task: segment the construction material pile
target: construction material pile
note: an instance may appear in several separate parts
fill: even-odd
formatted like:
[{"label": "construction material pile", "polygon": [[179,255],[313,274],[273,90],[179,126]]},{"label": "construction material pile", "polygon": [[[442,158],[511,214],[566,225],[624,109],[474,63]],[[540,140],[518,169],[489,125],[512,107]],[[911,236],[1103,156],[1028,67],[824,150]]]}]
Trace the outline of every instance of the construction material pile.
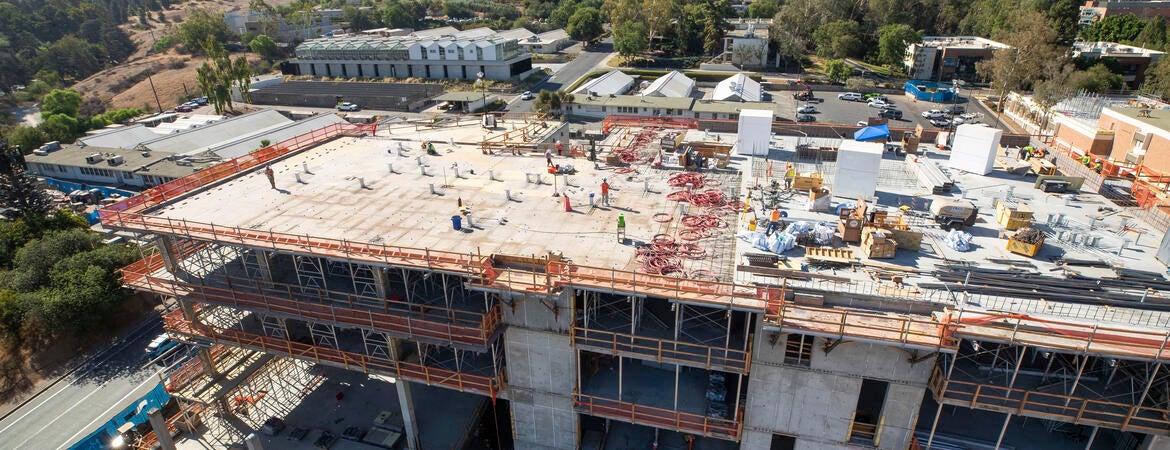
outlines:
[{"label": "construction material pile", "polygon": [[1012,239],[1021,242],[1028,244],[1039,244],[1044,242],[1044,234],[1039,230],[1029,227],[1022,228],[1012,236]]},{"label": "construction material pile", "polygon": [[940,195],[948,193],[954,188],[954,181],[941,169],[937,163],[931,160],[914,155],[907,155],[906,159],[906,163],[917,178],[919,184],[923,187],[931,190],[932,194]]},{"label": "construction material pile", "polygon": [[970,244],[972,239],[972,235],[968,233],[958,230],[951,230],[944,238],[944,242],[947,247],[960,252],[966,252],[971,250]]},{"label": "construction material pile", "polygon": [[621,162],[629,164],[638,163],[651,163],[656,156],[658,152],[652,149],[647,149],[648,145],[656,140],[659,131],[652,128],[644,128],[635,135],[625,147],[613,150],[613,153],[619,157]]},{"label": "construction material pile", "polygon": [[1170,290],[1170,283],[1158,273],[1149,278],[1140,276],[1140,280],[1124,273],[1124,269],[1113,269],[1119,273],[1117,278],[1103,277],[1086,277],[1071,273],[1067,278],[1050,276],[1038,272],[1015,269],[1007,270],[986,268],[955,264],[946,264],[929,274],[939,282],[918,283],[919,287],[930,289],[948,289],[955,292],[965,292],[973,294],[996,295],[1017,298],[1058,300],[1062,302],[1125,306],[1133,306],[1140,304],[1143,309],[1170,311],[1170,300],[1165,296]]}]

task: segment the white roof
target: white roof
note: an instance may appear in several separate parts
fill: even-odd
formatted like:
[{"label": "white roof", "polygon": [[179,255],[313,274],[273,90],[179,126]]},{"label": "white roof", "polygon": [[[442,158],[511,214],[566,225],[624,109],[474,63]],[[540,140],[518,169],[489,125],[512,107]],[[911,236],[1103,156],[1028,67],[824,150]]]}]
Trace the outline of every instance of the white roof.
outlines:
[{"label": "white roof", "polygon": [[91,136],[79,138],[76,142],[81,145],[108,148],[131,149],[143,142],[157,138],[158,135],[142,124],[136,124],[112,130]]},{"label": "white roof", "polygon": [[533,37],[536,34],[525,28],[515,28],[509,30],[501,31],[496,34],[496,37],[503,39],[516,39],[520,41]]},{"label": "white roof", "polygon": [[646,96],[679,97],[689,97],[693,91],[695,86],[696,82],[675,69],[674,70],[655,80],[641,95]]},{"label": "white roof", "polygon": [[537,42],[544,43],[546,44],[569,39],[569,36],[564,28],[549,31],[535,35]]},{"label": "white roof", "polygon": [[225,159],[231,159],[247,154],[260,148],[261,141],[268,140],[270,144],[275,144],[318,129],[337,123],[346,123],[345,119],[331,113],[317,115],[295,122],[277,125],[250,135],[241,137],[233,141],[221,144],[208,150]]},{"label": "white roof", "polygon": [[159,137],[141,144],[154,151],[162,151],[180,154],[209,148],[244,136],[251,135],[274,126],[293,122],[274,110],[266,109],[202,126],[194,129]]},{"label": "white roof", "polygon": [[634,78],[618,70],[614,70],[585,83],[572,92],[574,94],[585,94],[593,92],[603,96],[622,94],[629,90],[634,85]]},{"label": "white roof", "polygon": [[714,100],[729,100],[749,102],[759,102],[762,98],[762,92],[760,83],[752,79],[743,73],[739,73],[718,83],[714,91],[713,96]]}]

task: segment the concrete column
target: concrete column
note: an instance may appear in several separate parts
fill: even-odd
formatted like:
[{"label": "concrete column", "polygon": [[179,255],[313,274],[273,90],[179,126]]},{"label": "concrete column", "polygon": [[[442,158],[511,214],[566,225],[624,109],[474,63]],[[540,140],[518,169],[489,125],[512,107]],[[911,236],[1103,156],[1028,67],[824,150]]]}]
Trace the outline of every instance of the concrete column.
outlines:
[{"label": "concrete column", "polygon": [[1143,443],[1139,446],[1139,450],[1170,450],[1170,437],[1159,435],[1147,435]]},{"label": "concrete column", "polygon": [[261,441],[259,437],[254,433],[250,433],[245,439],[245,443],[248,450],[263,450],[263,446]]},{"label": "concrete column", "polygon": [[197,356],[201,361],[203,369],[203,373],[209,377],[214,377],[218,375],[214,362],[211,356],[209,348],[202,348],[202,347],[197,350]]},{"label": "concrete column", "polygon": [[274,278],[271,257],[273,256],[272,252],[263,250],[254,250],[257,262],[262,279],[266,281],[272,281]]},{"label": "concrete column", "polygon": [[176,298],[177,301],[182,312],[183,318],[193,323],[195,322],[197,317],[191,302],[182,298]]},{"label": "concrete column", "polygon": [[374,275],[375,283],[375,287],[378,297],[382,299],[387,299],[389,296],[389,285],[390,281],[387,269],[381,267],[371,266],[371,270]]},{"label": "concrete column", "polygon": [[155,242],[157,248],[163,261],[164,267],[173,275],[179,275],[180,267],[178,256],[174,254],[172,246],[174,243],[174,239],[168,236],[163,236],[159,235]]},{"label": "concrete column", "polygon": [[419,450],[421,447],[419,443],[418,432],[418,425],[414,407],[410,382],[404,379],[399,378],[395,384],[396,385],[407,441],[407,445],[410,450]]},{"label": "concrete column", "polygon": [[157,408],[152,408],[148,413],[149,422],[158,439],[159,445],[162,450],[176,450],[172,437],[168,430],[164,419],[161,410]]}]

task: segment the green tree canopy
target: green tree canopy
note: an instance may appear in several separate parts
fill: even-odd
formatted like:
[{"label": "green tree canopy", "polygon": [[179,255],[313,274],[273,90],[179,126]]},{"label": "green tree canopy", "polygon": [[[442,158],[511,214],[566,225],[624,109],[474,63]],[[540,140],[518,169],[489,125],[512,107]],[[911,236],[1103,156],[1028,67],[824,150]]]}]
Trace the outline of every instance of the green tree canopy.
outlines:
[{"label": "green tree canopy", "polygon": [[827,23],[819,27],[812,35],[817,47],[816,52],[818,56],[829,58],[844,58],[860,56],[864,53],[864,46],[860,37],[860,23],[849,20],[840,20]]},{"label": "green tree canopy", "polygon": [[1087,41],[1124,42],[1133,42],[1142,31],[1146,24],[1143,20],[1132,14],[1123,14],[1125,15],[1108,16],[1082,29],[1079,34],[1080,38]]},{"label": "green tree canopy", "polygon": [[640,54],[646,50],[648,46],[648,30],[645,24],[635,21],[629,21],[614,27],[613,34],[614,48],[620,55],[629,57]]},{"label": "green tree canopy", "polygon": [[771,18],[776,15],[782,3],[778,0],[756,0],[749,4],[747,11],[747,17],[752,18]]},{"label": "green tree canopy", "polygon": [[267,59],[273,59],[279,56],[279,49],[275,41],[268,36],[261,34],[252,39],[249,46],[252,51]]},{"label": "green tree canopy", "polygon": [[585,7],[579,9],[569,18],[566,30],[570,37],[579,41],[590,42],[598,38],[604,31],[602,27],[603,20],[601,13],[598,9],[591,7]]},{"label": "green tree canopy", "polygon": [[1167,39],[1167,28],[1166,19],[1160,15],[1148,19],[1142,30],[1133,40],[1134,44],[1144,48],[1155,49],[1164,49]]},{"label": "green tree canopy", "polygon": [[844,83],[852,74],[852,68],[847,65],[843,60],[839,59],[829,60],[825,65],[825,73],[828,78],[830,83],[839,84]]},{"label": "green tree canopy", "polygon": [[61,90],[56,88],[43,98],[41,110],[43,119],[56,114],[63,114],[72,117],[76,117],[82,102],[82,97],[80,93],[71,89]]},{"label": "green tree canopy", "polygon": [[1121,89],[1124,83],[1123,78],[1120,74],[1113,73],[1106,65],[1099,63],[1086,70],[1075,72],[1070,78],[1068,84],[1074,88],[1096,93],[1103,93],[1108,91]]},{"label": "green tree canopy", "polygon": [[903,63],[907,49],[910,44],[921,42],[921,34],[911,28],[910,26],[902,24],[889,24],[878,29],[878,62],[887,66],[894,67],[901,67]]},{"label": "green tree canopy", "polygon": [[1004,35],[1003,42],[1012,48],[997,50],[992,58],[976,63],[978,72],[990,78],[993,86],[999,91],[1001,102],[1006,91],[1028,89],[1037,83],[1058,75],[1066,63],[1065,50],[1057,45],[1061,35],[1050,26],[1046,16],[1042,13],[1035,11],[1026,11],[1014,17],[1011,24],[1012,31]]},{"label": "green tree canopy", "polygon": [[192,53],[205,54],[206,50],[206,43],[209,39],[220,44],[229,42],[233,34],[228,28],[222,13],[204,8],[195,8],[191,14],[179,27],[177,35],[187,51]]}]

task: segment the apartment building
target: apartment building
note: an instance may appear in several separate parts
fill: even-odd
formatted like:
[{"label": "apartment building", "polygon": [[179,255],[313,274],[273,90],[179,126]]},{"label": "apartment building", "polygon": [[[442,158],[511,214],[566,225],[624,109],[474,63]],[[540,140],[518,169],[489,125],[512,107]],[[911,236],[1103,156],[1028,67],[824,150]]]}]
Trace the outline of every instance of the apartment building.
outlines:
[{"label": "apartment building", "polygon": [[1108,16],[1131,14],[1141,18],[1146,18],[1156,16],[1170,17],[1170,1],[1108,1],[1088,0],[1079,9],[1080,13],[1078,21],[1079,26],[1087,26]]},{"label": "apartment building", "polygon": [[1108,42],[1087,42],[1079,41],[1073,44],[1072,53],[1073,58],[1082,58],[1090,60],[1110,59],[1119,68],[1127,87],[1131,89],[1138,89],[1145,80],[1145,74],[1148,68],[1159,61],[1165,54],[1164,52],[1127,45]]},{"label": "apartment building", "polygon": [[996,50],[1011,48],[1004,44],[981,37],[969,36],[927,36],[919,43],[911,44],[908,49],[904,61],[908,76],[916,80],[929,80],[947,82],[953,79],[960,79],[966,81],[975,81],[979,79],[975,66],[977,62],[991,57]]}]

